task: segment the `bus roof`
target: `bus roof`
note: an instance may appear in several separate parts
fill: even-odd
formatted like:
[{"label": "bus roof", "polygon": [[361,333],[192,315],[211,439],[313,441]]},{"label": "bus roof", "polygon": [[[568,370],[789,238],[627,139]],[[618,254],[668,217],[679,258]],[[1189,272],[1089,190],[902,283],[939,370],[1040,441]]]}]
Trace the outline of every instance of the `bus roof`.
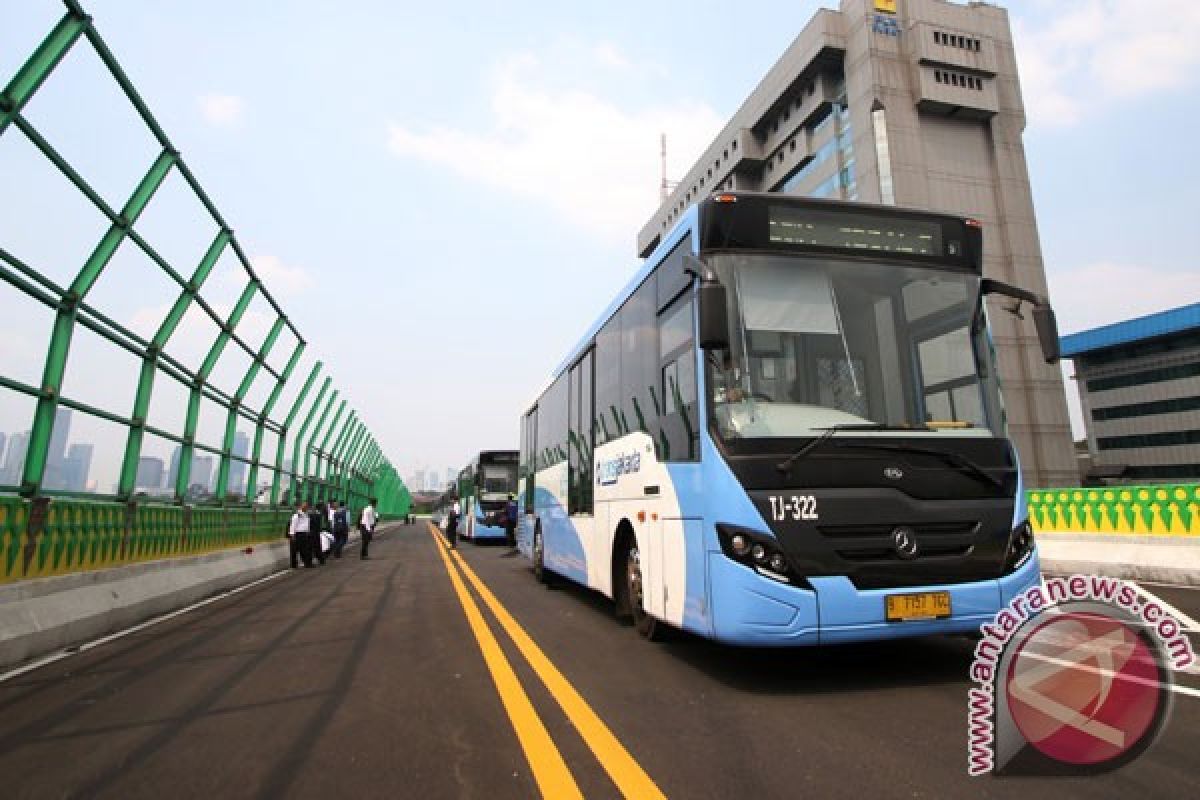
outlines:
[{"label": "bus roof", "polygon": [[526,405],[526,413],[530,410],[553,383],[582,353],[601,328],[620,308],[624,303],[645,280],[661,260],[675,248],[685,235],[694,233],[699,204],[697,203],[688,208],[681,216],[669,233],[648,257],[644,259],[634,275],[613,300],[589,327],[581,338],[568,352],[568,356],[560,362],[535,393],[533,401]]},{"label": "bus roof", "polygon": [[528,413],[557,378],[577,360],[606,322],[611,318],[646,279],[657,265],[689,234],[694,238],[698,237],[700,208],[706,203],[717,202],[713,198],[744,198],[757,202],[765,200],[808,206],[817,209],[823,208],[865,212],[878,212],[891,217],[924,217],[953,220],[971,225],[979,224],[965,216],[928,210],[843,200],[794,196],[771,192],[730,192],[713,193],[700,199],[684,211],[669,232],[642,263],[632,278],[596,319],[539,388],[524,413]]}]

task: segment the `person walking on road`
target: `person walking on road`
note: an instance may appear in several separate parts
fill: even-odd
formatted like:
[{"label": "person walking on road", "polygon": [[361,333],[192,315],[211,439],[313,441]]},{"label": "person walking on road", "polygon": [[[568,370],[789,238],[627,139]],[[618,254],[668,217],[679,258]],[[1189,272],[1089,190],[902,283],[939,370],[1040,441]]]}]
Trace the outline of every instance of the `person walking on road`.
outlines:
[{"label": "person walking on road", "polygon": [[449,548],[455,549],[457,544],[457,530],[460,518],[461,508],[457,498],[451,508],[447,519],[446,532]]},{"label": "person walking on road", "polygon": [[374,506],[376,501],[372,498],[366,507],[362,510],[359,525],[362,540],[361,542],[360,559],[365,560],[369,558],[368,550],[378,520],[378,516]]},{"label": "person walking on road", "polygon": [[341,558],[343,549],[347,543],[349,530],[348,519],[348,511],[344,501],[338,501],[333,516],[333,533],[334,537],[333,554],[335,558]]},{"label": "person walking on road", "polygon": [[505,532],[505,536],[509,551],[504,554],[505,557],[515,557],[518,553],[516,542],[515,531],[518,521],[518,509],[514,495],[509,494],[508,499],[503,511],[503,525]]},{"label": "person walking on road", "polygon": [[322,545],[322,532],[328,530],[328,518],[325,504],[321,503],[312,509],[309,516],[310,521],[309,536],[313,555],[320,564],[324,565],[327,557]]},{"label": "person walking on road", "polygon": [[291,568],[298,568],[298,555],[306,568],[311,567],[311,551],[308,544],[308,536],[310,521],[308,510],[308,505],[305,501],[291,517],[287,534],[289,542],[289,553]]}]

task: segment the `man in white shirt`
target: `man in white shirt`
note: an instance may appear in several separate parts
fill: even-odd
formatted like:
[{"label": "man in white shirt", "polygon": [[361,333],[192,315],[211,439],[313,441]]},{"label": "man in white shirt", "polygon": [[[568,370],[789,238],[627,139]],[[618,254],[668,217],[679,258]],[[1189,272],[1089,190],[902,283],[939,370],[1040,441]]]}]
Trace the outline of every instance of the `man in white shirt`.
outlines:
[{"label": "man in white shirt", "polygon": [[374,532],[378,517],[377,513],[374,506],[375,500],[371,499],[366,507],[362,510],[359,525],[361,533],[361,545],[360,558],[364,560],[369,558],[368,551],[369,545]]},{"label": "man in white shirt", "polygon": [[312,555],[308,542],[310,525],[309,520],[308,503],[304,501],[291,518],[287,534],[289,542],[289,552],[291,568],[298,568],[297,555],[302,559],[306,568],[310,568],[312,564]]}]

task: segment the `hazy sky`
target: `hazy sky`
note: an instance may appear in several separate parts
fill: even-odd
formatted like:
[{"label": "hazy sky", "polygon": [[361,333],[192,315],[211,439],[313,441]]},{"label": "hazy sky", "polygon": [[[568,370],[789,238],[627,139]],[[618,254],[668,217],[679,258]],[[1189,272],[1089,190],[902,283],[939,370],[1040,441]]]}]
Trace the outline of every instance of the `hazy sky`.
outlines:
[{"label": "hazy sky", "polygon": [[[754,24],[730,24],[729,3],[444,3],[90,0],[83,5],[158,119],[229,223],[267,283],[404,476],[418,466],[458,466],[479,449],[517,447],[518,417],[564,354],[635,269],[635,234],[657,206],[659,132],[668,135],[670,174],[680,176],[810,19],[818,2],[753,3]],[[1011,2],[1028,119],[1025,140],[1046,269],[1063,333],[1200,300],[1200,266],[1188,242],[1196,227],[1200,162],[1195,156],[1199,5],[1181,0],[1118,2]],[[88,48],[78,45],[27,109],[27,116],[118,207],[156,155],[155,147]],[[0,137],[0,246],[67,283],[106,227],[14,128]],[[93,290],[97,304],[148,336],[178,292],[125,246]],[[123,415],[131,410],[138,362],[83,333],[73,345],[65,391]],[[216,232],[175,181],[165,185],[138,228],[187,275]],[[52,316],[0,283],[0,372],[37,385]],[[5,83],[63,12],[54,0],[1,0],[0,83]],[[76,436],[102,445],[92,471],[105,492],[116,478],[118,430],[76,417]],[[186,394],[164,382],[150,421],[181,429]],[[0,432],[27,429],[32,403],[0,390]],[[228,310],[241,287],[234,265],[225,262],[210,281],[213,302]],[[179,335],[180,358],[199,360],[212,333],[193,319]],[[219,441],[224,419],[207,408],[199,434]],[[236,385],[246,362],[234,358],[213,378]],[[271,313],[257,300],[248,317],[263,334]],[[250,393],[251,404],[270,388],[260,382]],[[148,453],[166,454],[162,441],[148,444]]]}]

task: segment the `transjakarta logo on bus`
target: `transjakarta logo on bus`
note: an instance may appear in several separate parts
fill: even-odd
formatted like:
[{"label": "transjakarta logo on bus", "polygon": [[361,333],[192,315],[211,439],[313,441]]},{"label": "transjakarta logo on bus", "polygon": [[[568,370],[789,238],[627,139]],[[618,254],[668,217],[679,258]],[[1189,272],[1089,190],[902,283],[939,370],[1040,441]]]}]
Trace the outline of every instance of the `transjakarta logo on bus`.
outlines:
[{"label": "transjakarta logo on bus", "polygon": [[615,485],[621,475],[637,473],[640,469],[641,454],[637,452],[625,455],[621,455],[609,460],[599,462],[597,466],[597,485],[608,486]]}]

